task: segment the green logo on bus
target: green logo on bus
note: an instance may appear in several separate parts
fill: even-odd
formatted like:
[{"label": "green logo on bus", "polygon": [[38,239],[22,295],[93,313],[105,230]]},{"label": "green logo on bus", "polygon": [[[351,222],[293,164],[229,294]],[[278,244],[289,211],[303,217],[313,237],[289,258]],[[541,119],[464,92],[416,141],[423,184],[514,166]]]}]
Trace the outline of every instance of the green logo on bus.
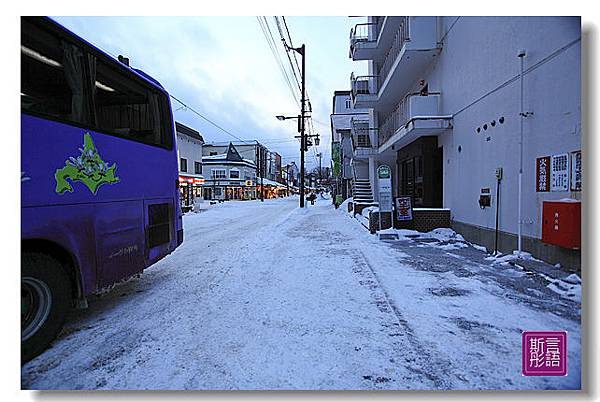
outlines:
[{"label": "green logo on bus", "polygon": [[79,148],[81,155],[76,157],[70,157],[65,163],[65,167],[59,169],[55,172],[56,186],[55,192],[62,195],[66,192],[73,192],[73,186],[67,181],[69,178],[72,182],[79,181],[86,185],[95,196],[99,187],[104,184],[113,184],[119,182],[119,178],[115,175],[116,167],[116,162],[109,168],[107,163],[103,161],[97,151],[90,134],[87,132],[84,136],[84,145],[83,149]]}]

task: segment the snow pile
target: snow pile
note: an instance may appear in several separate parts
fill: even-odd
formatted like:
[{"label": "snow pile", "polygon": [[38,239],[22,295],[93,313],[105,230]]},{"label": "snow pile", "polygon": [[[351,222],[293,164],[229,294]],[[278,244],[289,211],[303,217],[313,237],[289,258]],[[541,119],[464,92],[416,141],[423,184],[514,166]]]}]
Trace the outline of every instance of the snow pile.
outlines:
[{"label": "snow pile", "polygon": [[581,278],[576,274],[570,274],[570,275],[563,279],[563,281],[564,281],[571,284],[581,284]]},{"label": "snow pile", "polygon": [[403,239],[408,240],[412,238],[419,237],[423,234],[422,233],[415,230],[405,229],[397,229],[396,231],[400,239]]},{"label": "snow pile", "polygon": [[350,213],[352,212],[348,212],[348,203],[353,202],[353,197],[350,197],[345,200],[340,204],[339,209],[345,213]]},{"label": "snow pile", "polygon": [[452,240],[461,241],[465,241],[462,235],[458,234],[453,230],[449,228],[437,228],[432,231],[423,234],[422,237],[433,238],[437,239],[439,241],[443,242],[447,242]]},{"label": "snow pile", "polygon": [[361,213],[362,216],[366,218],[369,218],[371,212],[379,212],[379,208],[376,206],[371,206],[364,208]]},{"label": "snow pile", "polygon": [[473,243],[469,243],[472,247],[476,249],[485,253],[489,252],[488,251],[486,247]]},{"label": "snow pile", "polygon": [[529,253],[522,250],[519,257],[519,250],[514,250],[512,254],[503,255],[502,253],[499,253],[494,256],[490,256],[485,258],[485,260],[491,261],[493,265],[498,263],[502,265],[507,265],[509,262],[520,259],[538,262],[544,262],[534,257]]},{"label": "snow pile", "polygon": [[[546,287],[562,297],[576,302],[581,303],[581,278],[576,274],[571,274],[564,278],[560,279],[554,278],[540,271],[536,271],[534,275],[540,276],[549,283]],[[516,259],[515,254],[511,254],[503,257],[498,258],[498,260],[503,260],[508,261]],[[524,271],[526,269],[520,265],[515,263],[514,266]],[[534,258],[531,257],[532,260],[539,261]],[[503,265],[509,263],[504,261]],[[512,257],[510,259],[506,257]],[[485,259],[491,258],[489,257]]]},{"label": "snow pile", "polygon": [[455,242],[457,243],[441,244],[443,245],[435,244],[431,246],[447,251],[454,250],[455,250],[463,248],[467,248],[468,246],[466,243],[462,242]]},{"label": "snow pile", "polygon": [[362,215],[356,215],[355,217],[365,228],[369,229],[370,221],[369,223],[369,218],[366,217]]}]

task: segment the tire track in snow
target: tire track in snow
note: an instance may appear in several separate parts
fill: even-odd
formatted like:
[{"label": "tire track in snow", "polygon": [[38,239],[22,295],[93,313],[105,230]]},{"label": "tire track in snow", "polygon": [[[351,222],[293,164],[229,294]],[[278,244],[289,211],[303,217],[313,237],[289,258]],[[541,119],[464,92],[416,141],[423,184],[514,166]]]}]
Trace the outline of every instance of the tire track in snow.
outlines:
[{"label": "tire track in snow", "polygon": [[431,344],[426,347],[416,338],[413,330],[383,286],[376,272],[362,251],[353,248],[348,250],[354,262],[352,269],[355,274],[363,279],[358,282],[370,290],[375,303],[379,310],[390,317],[390,322],[381,324],[390,337],[395,337],[393,343],[395,350],[400,358],[398,363],[402,362],[407,369],[424,377],[433,384],[427,388],[444,389],[452,389],[452,384],[447,380],[450,376],[447,368],[451,367],[451,363],[431,353]]}]

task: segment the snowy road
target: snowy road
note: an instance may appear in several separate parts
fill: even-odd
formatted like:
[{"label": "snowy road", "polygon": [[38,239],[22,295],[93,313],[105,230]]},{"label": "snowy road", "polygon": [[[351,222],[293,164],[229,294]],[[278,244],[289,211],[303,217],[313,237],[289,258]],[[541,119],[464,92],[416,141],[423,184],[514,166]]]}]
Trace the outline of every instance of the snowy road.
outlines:
[{"label": "snowy road", "polygon": [[[521,286],[528,278],[516,270],[489,266],[416,241],[379,242],[356,221],[324,200],[301,211],[294,199],[219,204],[203,213],[184,216],[185,242],[177,251],[146,271],[143,276],[120,285],[105,295],[91,300],[89,310],[74,312],[60,338],[46,352],[22,368],[22,387],[29,389],[535,389],[580,387],[580,303],[559,297],[534,278],[530,286]],[[521,330],[569,330],[569,375],[565,377],[521,377]],[[470,252],[484,254],[470,247]]]}]

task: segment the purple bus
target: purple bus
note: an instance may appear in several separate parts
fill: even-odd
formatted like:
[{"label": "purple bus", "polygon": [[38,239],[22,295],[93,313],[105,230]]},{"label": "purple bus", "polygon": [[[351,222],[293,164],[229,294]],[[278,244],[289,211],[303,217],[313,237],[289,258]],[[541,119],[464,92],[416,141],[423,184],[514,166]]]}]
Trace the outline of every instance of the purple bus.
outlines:
[{"label": "purple bus", "polygon": [[183,234],[178,185],[177,149],[169,95],[158,82],[143,72],[129,67],[127,59],[116,60],[48,18],[24,17],[21,21],[21,171],[21,354],[23,363],[41,353],[59,333],[70,308],[87,306],[86,297],[140,272],[176,249],[183,242]]}]

